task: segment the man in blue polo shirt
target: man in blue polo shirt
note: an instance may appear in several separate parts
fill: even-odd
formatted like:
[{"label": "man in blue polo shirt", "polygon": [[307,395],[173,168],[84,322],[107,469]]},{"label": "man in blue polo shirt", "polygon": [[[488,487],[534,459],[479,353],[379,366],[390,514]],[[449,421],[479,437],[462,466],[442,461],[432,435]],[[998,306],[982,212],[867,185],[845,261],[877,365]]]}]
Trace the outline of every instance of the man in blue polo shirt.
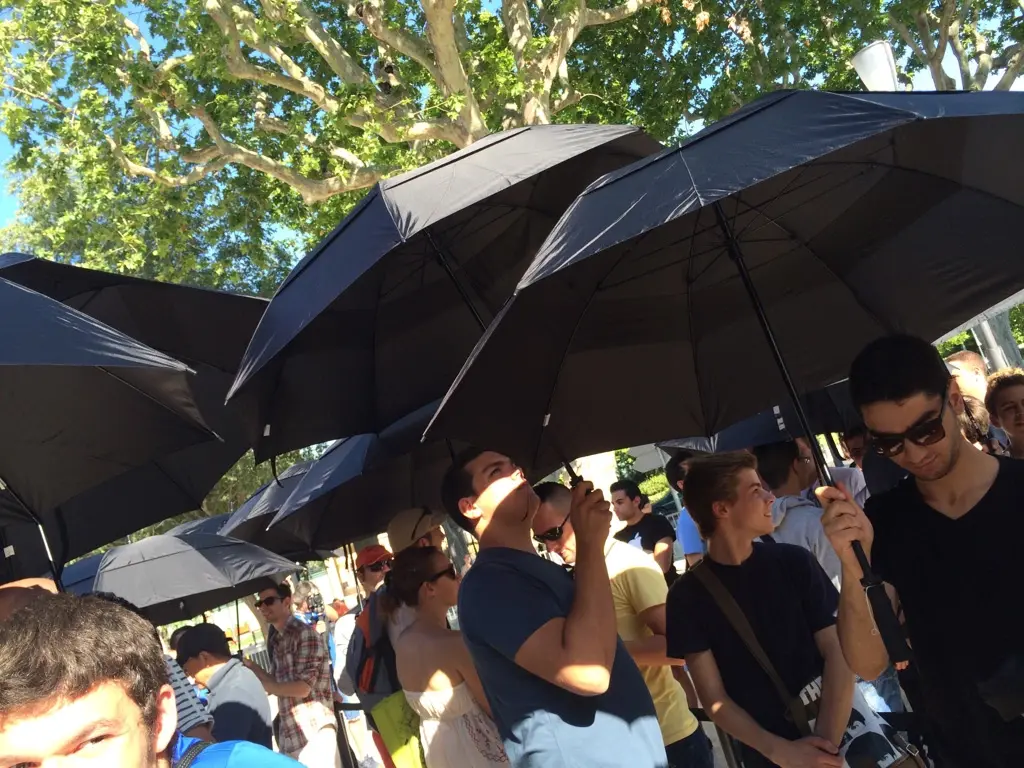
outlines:
[{"label": "man in blue polo shirt", "polygon": [[574,488],[570,514],[577,539],[574,575],[538,555],[532,543],[532,523],[540,500],[507,455],[470,448],[458,456],[444,478],[441,495],[447,511],[460,526],[480,538],[480,554],[463,581],[459,596],[460,628],[475,665],[513,768],[665,768],[668,764],[654,705],[640,672],[617,635],[614,606],[604,552],[611,521],[610,504],[587,482]]}]

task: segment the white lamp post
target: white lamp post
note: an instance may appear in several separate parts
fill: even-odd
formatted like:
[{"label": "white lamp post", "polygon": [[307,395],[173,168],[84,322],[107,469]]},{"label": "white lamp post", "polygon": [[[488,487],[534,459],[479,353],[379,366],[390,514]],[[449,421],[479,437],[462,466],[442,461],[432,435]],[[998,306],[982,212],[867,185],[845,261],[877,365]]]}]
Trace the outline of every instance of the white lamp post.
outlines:
[{"label": "white lamp post", "polygon": [[851,62],[864,85],[868,91],[898,91],[898,85],[896,65],[892,49],[889,43],[883,40],[870,43],[853,56]]}]

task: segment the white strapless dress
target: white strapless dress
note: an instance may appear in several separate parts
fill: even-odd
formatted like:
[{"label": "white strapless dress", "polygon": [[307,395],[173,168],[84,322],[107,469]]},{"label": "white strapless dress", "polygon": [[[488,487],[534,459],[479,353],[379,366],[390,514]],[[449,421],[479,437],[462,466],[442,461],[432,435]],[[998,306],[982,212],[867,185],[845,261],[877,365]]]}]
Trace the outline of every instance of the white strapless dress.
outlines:
[{"label": "white strapless dress", "polygon": [[410,707],[421,717],[420,738],[428,768],[508,768],[509,764],[501,739],[493,722],[476,703],[465,682],[452,689],[437,691],[416,692],[404,691]]}]

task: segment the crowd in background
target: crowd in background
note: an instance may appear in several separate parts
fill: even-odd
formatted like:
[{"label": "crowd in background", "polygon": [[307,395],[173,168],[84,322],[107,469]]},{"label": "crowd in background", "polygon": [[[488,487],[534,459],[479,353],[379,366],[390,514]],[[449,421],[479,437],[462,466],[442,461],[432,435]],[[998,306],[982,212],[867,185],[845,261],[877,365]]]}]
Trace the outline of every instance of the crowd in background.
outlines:
[{"label": "crowd in background", "polygon": [[[712,768],[712,745],[693,711],[699,706],[732,742],[746,768],[921,765],[1017,768],[1024,764],[1024,619],[1017,607],[1022,574],[1016,547],[1023,538],[1024,370],[986,372],[980,356],[961,352],[944,362],[928,342],[902,335],[872,341],[853,362],[848,384],[865,425],[842,436],[853,467],[833,469],[834,486],[820,486],[812,442],[800,439],[716,455],[677,452],[665,467],[668,481],[686,505],[675,531],[631,481],[617,482],[607,499],[588,482],[530,484],[511,458],[482,446],[459,453],[443,481],[442,496],[448,517],[479,541],[479,554],[456,567],[444,552],[443,515],[411,509],[390,522],[389,543],[360,549],[355,568],[366,599],[357,611],[336,600],[326,607],[308,584],[267,583],[256,600],[268,629],[269,669],[232,655],[224,630],[210,623],[187,627],[170,638],[174,657],[165,655],[152,625],[116,597],[57,595],[47,582],[18,583],[0,591],[0,768],[60,764],[151,766],[276,765],[341,766],[336,703],[350,706],[343,720],[356,758],[399,768],[575,767]],[[891,664],[865,596],[855,541],[886,585],[913,652],[910,664]],[[922,726],[916,745],[883,719],[910,700]],[[685,559],[678,571],[673,553],[677,538]],[[624,525],[612,536],[612,512]],[[193,682],[207,694],[199,703]]]}]

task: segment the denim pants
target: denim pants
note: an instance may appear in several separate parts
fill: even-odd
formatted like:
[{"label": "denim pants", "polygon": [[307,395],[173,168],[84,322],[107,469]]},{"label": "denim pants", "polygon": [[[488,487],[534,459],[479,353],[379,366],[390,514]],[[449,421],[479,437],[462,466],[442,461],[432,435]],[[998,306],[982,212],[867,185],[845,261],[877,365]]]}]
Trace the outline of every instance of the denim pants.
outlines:
[{"label": "denim pants", "polygon": [[711,742],[701,726],[689,736],[666,746],[666,752],[668,760],[668,768],[714,768],[714,759]]},{"label": "denim pants", "polygon": [[902,700],[898,675],[894,667],[890,665],[876,680],[868,682],[857,678],[857,685],[867,702],[878,713],[892,712],[903,712],[905,708]]}]

